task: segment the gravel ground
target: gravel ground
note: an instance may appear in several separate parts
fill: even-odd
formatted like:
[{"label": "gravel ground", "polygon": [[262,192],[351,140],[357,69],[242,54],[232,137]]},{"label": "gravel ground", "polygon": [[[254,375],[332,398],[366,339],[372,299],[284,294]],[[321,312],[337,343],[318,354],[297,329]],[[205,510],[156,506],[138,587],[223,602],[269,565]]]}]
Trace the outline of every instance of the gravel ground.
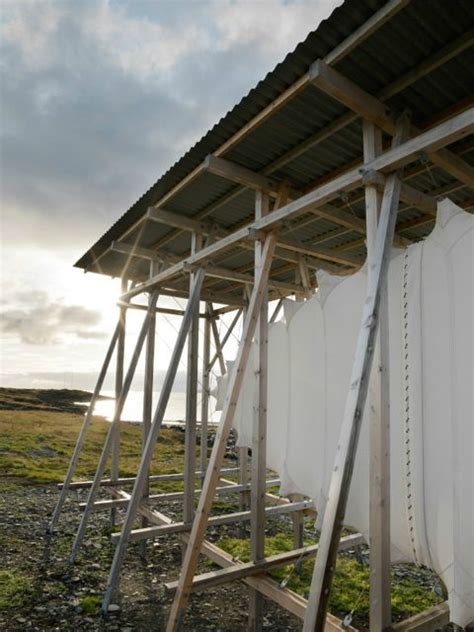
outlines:
[{"label": "gravel ground", "polygon": [[[82,549],[82,553],[73,567],[68,567],[67,560],[79,517],[76,502],[85,499],[85,492],[71,492],[72,502],[68,502],[61,517],[58,533],[48,537],[44,529],[57,498],[56,486],[33,486],[18,484],[9,479],[0,479],[1,498],[0,503],[0,570],[9,570],[27,578],[31,584],[31,592],[21,605],[0,613],[0,629],[6,632],[24,630],[117,630],[121,632],[164,630],[170,601],[163,589],[163,582],[177,578],[181,560],[181,545],[176,536],[167,536],[159,539],[156,546],[149,544],[146,562],[138,555],[138,544],[130,545],[122,573],[119,593],[116,601],[117,611],[103,619],[102,615],[86,613],[80,605],[85,596],[100,597],[104,589],[112,555],[110,539],[110,518],[108,512],[94,513]],[[248,599],[246,587],[242,583],[234,582],[221,588],[193,596],[182,628],[187,631],[215,630],[233,632],[247,629]],[[265,602],[264,628],[277,632],[285,630],[301,630],[300,622],[271,603]],[[237,535],[237,527],[220,527],[219,534]],[[171,517],[178,508],[170,503],[167,512]],[[208,531],[209,540],[216,539],[218,531]]]}]

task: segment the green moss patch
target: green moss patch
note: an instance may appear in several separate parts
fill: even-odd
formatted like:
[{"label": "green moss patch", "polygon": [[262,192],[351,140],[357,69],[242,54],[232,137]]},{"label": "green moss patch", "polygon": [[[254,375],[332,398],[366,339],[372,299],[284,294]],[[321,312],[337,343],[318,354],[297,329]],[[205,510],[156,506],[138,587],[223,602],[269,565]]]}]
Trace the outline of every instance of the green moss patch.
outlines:
[{"label": "green moss patch", "polygon": [[0,571],[0,611],[6,611],[22,607],[34,594],[34,589],[30,579],[24,575],[11,571]]}]

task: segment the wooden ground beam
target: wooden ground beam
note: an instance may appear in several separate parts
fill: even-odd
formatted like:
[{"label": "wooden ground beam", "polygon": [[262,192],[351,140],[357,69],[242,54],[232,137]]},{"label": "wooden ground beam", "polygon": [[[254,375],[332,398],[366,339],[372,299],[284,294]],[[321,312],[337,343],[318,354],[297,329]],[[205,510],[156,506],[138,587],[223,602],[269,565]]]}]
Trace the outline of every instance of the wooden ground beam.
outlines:
[{"label": "wooden ground beam", "polygon": [[[250,576],[265,573],[272,569],[291,564],[296,561],[301,563],[316,556],[319,545],[315,544],[266,557],[256,562],[251,562],[236,564],[227,568],[210,572],[195,576],[191,588],[192,592],[198,592]],[[339,552],[358,546],[365,543],[364,537],[360,534],[352,534],[341,538],[339,548]],[[165,583],[165,588],[168,593],[174,593],[178,585],[178,581]]]},{"label": "wooden ground beam", "polygon": [[[190,532],[192,525],[189,523],[179,522],[175,522],[168,525],[148,527],[144,529],[135,529],[131,531],[130,537],[130,541],[138,541],[158,537],[172,533],[177,533]],[[267,507],[265,509],[266,516],[279,516],[289,514],[294,514],[307,511],[311,509],[314,511],[314,504],[310,501],[301,501],[297,502]],[[251,511],[237,512],[209,517],[208,526],[216,526],[246,521],[250,521]],[[117,541],[120,537],[119,532],[112,534],[112,542]],[[127,503],[127,499],[120,499]]]},{"label": "wooden ground beam", "polygon": [[330,590],[336,562],[337,548],[342,529],[367,393],[376,338],[381,287],[387,274],[399,202],[400,180],[395,172],[387,178],[382,201],[380,217],[377,231],[373,259],[368,263],[372,269],[356,350],[349,390],[328,492],[328,501],[324,513],[319,550],[314,568],[309,598],[303,628],[304,632],[320,632],[324,630]]},{"label": "wooden ground beam", "polygon": [[[257,377],[258,401],[253,420],[252,453],[251,462],[251,495],[250,548],[250,561],[256,563],[264,558],[266,514],[265,509],[266,475],[267,422],[268,350],[268,288],[265,288],[259,315],[258,332],[258,373]],[[260,632],[262,628],[263,612],[263,599],[261,594],[253,588],[249,588],[249,609],[248,630],[256,632]],[[257,220],[268,214],[270,203],[269,195],[257,190],[255,202],[255,219]],[[262,254],[263,242],[258,239],[255,244],[255,279],[262,264]]]},{"label": "wooden ground beam", "polygon": [[76,557],[83,538],[104,471],[108,457],[111,451],[113,442],[115,437],[115,431],[116,427],[120,422],[122,412],[135,372],[142,349],[147,333],[151,315],[154,311],[158,297],[158,291],[155,291],[150,302],[150,308],[145,317],[140,331],[137,340],[136,344],[117,404],[113,420],[107,433],[93,482],[89,490],[87,501],[87,505],[83,512],[73,545],[70,557],[70,563],[74,563]]},{"label": "wooden ground beam", "polygon": [[102,607],[103,612],[107,612],[119,577],[122,564],[129,538],[141,499],[148,469],[152,459],[169,399],[191,323],[200,300],[200,293],[205,273],[202,268],[196,273],[193,285],[181,324],[171,359],[161,391],[160,396],[145,448],[143,452],[138,472],[128,506],[126,516],[122,528],[120,540],[117,546],[108,579]]},{"label": "wooden ground beam", "polygon": [[[115,375],[115,407],[117,408],[120,395],[123,386],[124,372],[125,348],[127,308],[123,304],[119,306],[119,333],[117,343],[116,368]],[[115,480],[119,478],[120,442],[120,424],[116,424],[112,441],[111,458],[111,480]],[[121,278],[121,295],[128,290],[128,280],[124,277]],[[110,517],[112,528],[116,523],[116,511],[112,508]]]},{"label": "wooden ground beam", "polygon": [[225,455],[227,441],[231,428],[249,354],[267,284],[276,241],[274,234],[270,233],[266,238],[262,254],[261,264],[255,281],[245,321],[242,339],[232,373],[230,377],[229,386],[220,423],[216,435],[206,477],[193,525],[188,546],[183,564],[179,586],[172,605],[167,626],[168,632],[174,630],[178,627],[185,607],[189,598],[189,591],[198,561],[215,490],[219,479],[219,471]]},{"label": "wooden ground beam", "polygon": [[[101,500],[95,502],[92,507],[94,511],[98,511],[113,507],[124,506],[128,506],[128,500],[121,498]],[[148,500],[151,502],[159,501],[166,502],[185,499],[185,493],[181,491],[179,492],[168,492],[149,495]],[[245,493],[250,490],[250,483],[242,485],[236,484],[231,484],[221,487],[216,487],[216,495],[219,496],[231,493]],[[272,487],[280,484],[280,479],[271,479],[265,482],[265,487]],[[198,496],[202,493],[200,489],[196,489],[192,491],[194,496]],[[80,503],[78,507],[84,508],[88,503]]]},{"label": "wooden ground beam", "polygon": [[120,322],[118,322],[113,334],[91,398],[90,404],[85,414],[84,419],[68,468],[64,481],[61,486],[61,491],[50,522],[47,531],[52,534],[57,524],[63,506],[69,490],[78,486],[71,482],[82,450],[86,435],[91,422],[95,404],[102,388],[105,377],[118,340],[120,326]]}]

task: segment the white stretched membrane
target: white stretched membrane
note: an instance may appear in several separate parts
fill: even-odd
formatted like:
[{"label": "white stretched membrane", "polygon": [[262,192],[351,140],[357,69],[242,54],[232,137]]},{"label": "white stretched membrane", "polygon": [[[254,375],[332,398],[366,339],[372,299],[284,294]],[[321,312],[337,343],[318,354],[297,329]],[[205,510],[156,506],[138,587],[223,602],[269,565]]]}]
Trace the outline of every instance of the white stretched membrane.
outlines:
[{"label": "white stretched membrane", "polygon": [[[436,227],[426,239],[402,252],[394,251],[388,273],[391,436],[391,540],[393,561],[411,561],[429,566],[441,576],[448,590],[451,621],[463,627],[474,619],[474,368],[474,217],[447,199],[439,203]],[[312,498],[321,515],[324,510],[335,451],[343,415],[367,285],[366,267],[344,279],[323,273],[320,292],[304,303],[288,307],[286,320],[269,325],[268,426],[268,465],[281,475],[281,494],[300,493]],[[362,426],[345,521],[369,538],[369,395]],[[234,421],[239,446],[251,447],[257,397],[256,380],[258,353],[253,345]]]}]

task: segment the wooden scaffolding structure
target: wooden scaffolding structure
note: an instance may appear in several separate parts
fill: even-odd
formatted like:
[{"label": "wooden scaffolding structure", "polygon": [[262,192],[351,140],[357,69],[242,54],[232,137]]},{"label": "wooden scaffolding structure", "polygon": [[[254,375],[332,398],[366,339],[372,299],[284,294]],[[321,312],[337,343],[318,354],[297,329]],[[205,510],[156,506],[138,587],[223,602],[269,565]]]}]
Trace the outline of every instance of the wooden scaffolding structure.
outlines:
[{"label": "wooden scaffolding structure", "polygon": [[[241,579],[249,586],[249,630],[262,629],[262,597],[272,600],[301,619],[304,631],[351,629],[327,611],[337,552],[365,541],[360,534],[340,538],[369,382],[373,379],[377,394],[371,421],[370,514],[371,630],[433,629],[450,619],[446,603],[401,624],[392,625],[390,607],[390,462],[387,357],[388,335],[385,281],[392,242],[404,248],[413,240],[405,232],[432,226],[439,196],[451,195],[464,208],[472,208],[474,107],[463,98],[420,124],[418,112],[393,109],[387,104],[414,84],[472,50],[472,31],[464,32],[373,94],[342,71],[342,63],[397,20],[411,20],[410,7],[419,1],[390,0],[362,22],[296,80],[155,201],[125,227],[119,227],[120,234],[91,252],[86,268],[111,274],[113,265],[121,265],[123,279],[118,321],[49,528],[54,530],[69,489],[81,486],[89,490],[71,555],[74,562],[93,510],[127,508],[120,532],[112,535],[116,546],[102,608],[106,613],[116,590],[128,543],[177,532],[183,543],[183,562],[179,580],[166,586],[174,596],[166,630],[178,630],[191,593]],[[362,265],[367,247],[369,284],[352,373],[319,544],[303,548],[301,516],[316,509],[308,498],[283,499],[268,493],[266,456],[267,408],[267,344],[270,301],[290,296],[306,301],[317,288],[313,270],[321,267],[340,274],[350,274]],[[234,150],[308,90],[316,90],[342,111],[304,140],[257,171],[233,157]],[[187,342],[188,357],[184,471],[181,475],[148,475],[178,367]],[[352,125],[358,131],[362,158],[331,170],[313,185],[301,189],[279,174],[282,168]],[[227,443],[251,346],[256,340],[259,348],[258,390],[259,396],[251,453],[242,449],[239,468],[222,470]],[[93,481],[72,482],[88,425],[115,349],[117,404]],[[119,477],[120,418],[142,349],[145,353],[143,448],[138,474],[132,480]],[[223,348],[240,318],[242,333],[209,463],[207,453],[210,370],[217,362],[225,372]],[[162,312],[179,314],[181,324],[156,411],[152,411],[153,368],[156,315]],[[250,522],[250,562],[243,564],[204,538],[207,525]],[[278,584],[265,574],[270,569],[316,556],[313,579],[308,601]],[[266,558],[264,554],[266,517],[291,514],[295,527],[295,550]],[[217,181],[233,185],[199,212],[179,212],[172,204]],[[125,316],[128,309],[144,310],[144,320],[126,373],[124,365]],[[242,192],[253,197],[253,218],[218,223],[217,210],[232,204]],[[196,461],[199,320],[204,320],[202,371],[201,450],[198,469]],[[214,496],[231,491],[240,495],[240,512],[209,518]],[[149,482],[174,478],[185,481],[183,493],[150,495]],[[183,521],[175,522],[152,505],[171,498],[183,501]],[[184,311],[157,306],[161,294],[188,298]],[[300,237],[320,220],[332,223],[321,238],[305,240]],[[236,312],[229,329],[221,341],[215,320],[230,311]],[[195,575],[201,554],[215,562],[222,570]],[[97,500],[100,487],[111,489],[111,500]],[[111,479],[102,479],[108,457],[112,458]],[[399,218],[403,209],[416,209],[416,215],[407,220]],[[243,265],[230,264],[235,253],[247,257]],[[435,182],[433,168],[443,173],[449,182]],[[167,231],[156,239],[148,233],[156,226]],[[381,339],[379,357],[373,359],[377,334]],[[222,477],[230,473],[240,475],[237,483]],[[347,11],[363,0],[350,0],[345,5]],[[147,296],[147,305],[133,302],[140,295]],[[324,245],[347,235],[336,247]],[[195,480],[202,480],[201,490],[195,491]],[[371,372],[374,359],[379,370]],[[361,204],[363,214],[353,211]],[[131,493],[122,487],[133,484]]]}]

